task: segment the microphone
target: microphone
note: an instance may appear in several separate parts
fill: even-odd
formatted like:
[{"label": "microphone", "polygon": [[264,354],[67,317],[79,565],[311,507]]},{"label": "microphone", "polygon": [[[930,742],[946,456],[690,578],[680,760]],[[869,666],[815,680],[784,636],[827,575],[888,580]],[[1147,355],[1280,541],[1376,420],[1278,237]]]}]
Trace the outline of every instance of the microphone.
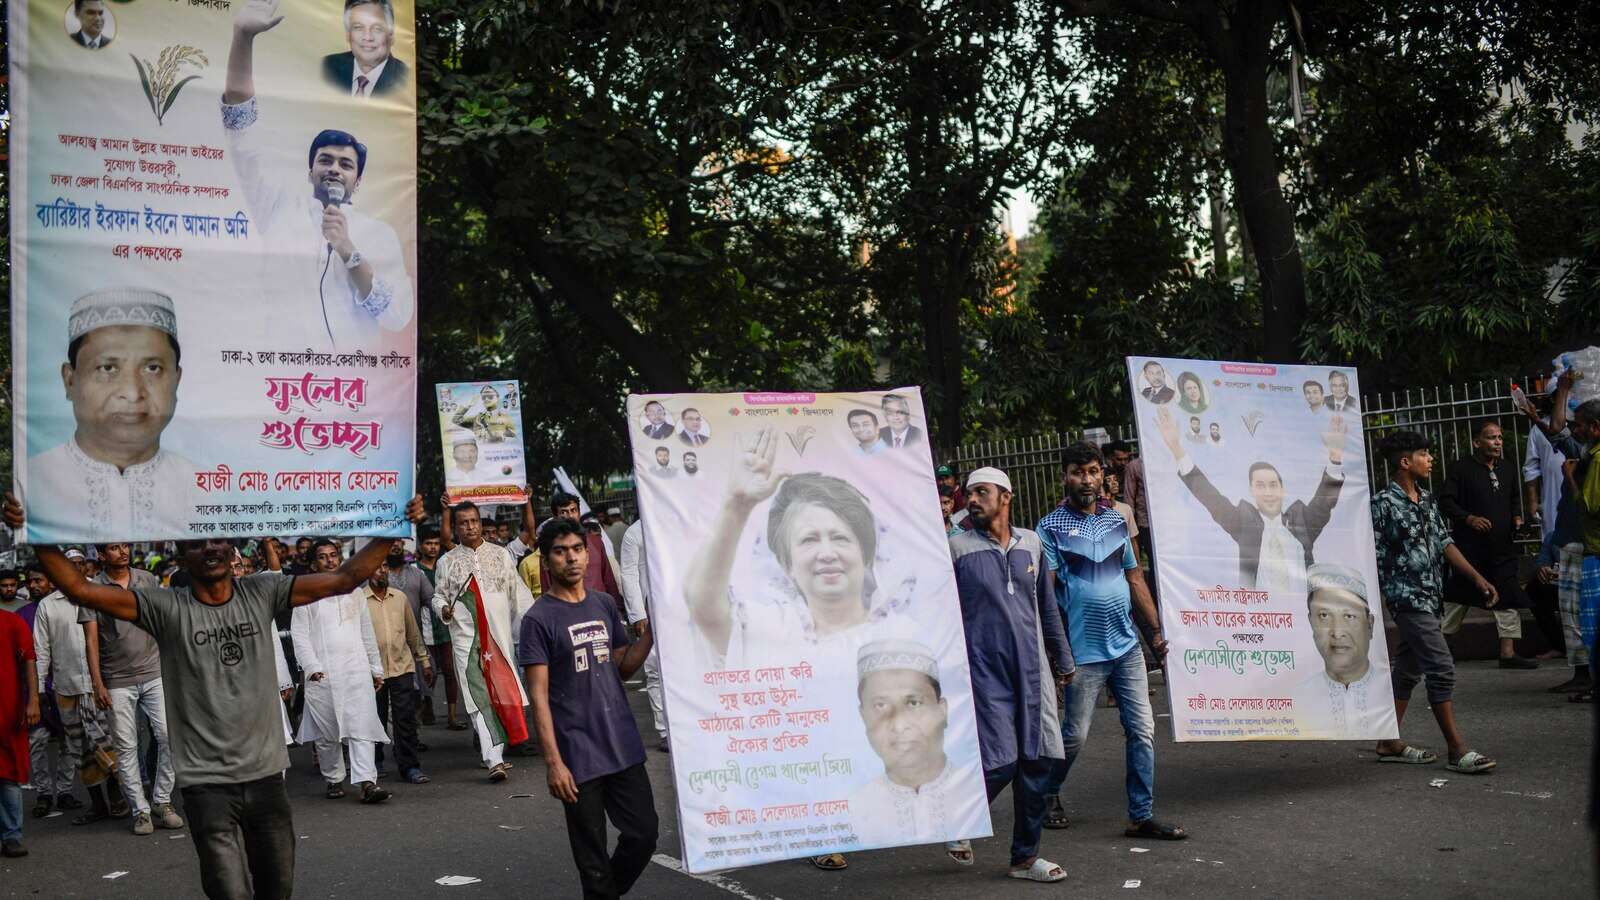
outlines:
[{"label": "microphone", "polygon": [[[329,202],[325,208],[330,207],[335,207],[341,204],[345,197],[345,189],[342,183],[336,182],[326,187],[326,194]],[[330,257],[333,250],[331,242],[328,242],[327,247]]]}]

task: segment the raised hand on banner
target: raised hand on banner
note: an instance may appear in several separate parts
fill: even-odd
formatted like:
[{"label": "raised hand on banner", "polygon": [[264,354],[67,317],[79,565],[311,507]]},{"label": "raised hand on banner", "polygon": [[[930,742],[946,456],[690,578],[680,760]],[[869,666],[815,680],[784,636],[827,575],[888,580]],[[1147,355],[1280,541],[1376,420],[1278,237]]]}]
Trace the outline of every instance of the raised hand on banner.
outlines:
[{"label": "raised hand on banner", "polygon": [[241,6],[235,17],[234,26],[236,31],[253,36],[271,29],[283,20],[284,16],[278,13],[279,0],[249,0]]},{"label": "raised hand on banner", "polygon": [[1341,466],[1348,435],[1348,428],[1344,417],[1340,415],[1333,415],[1330,419],[1328,429],[1322,433],[1322,439],[1327,450],[1330,464]]},{"label": "raised hand on banner", "polygon": [[1167,406],[1163,405],[1157,408],[1156,415],[1156,422],[1163,441],[1168,447],[1174,458],[1180,458],[1184,456],[1177,423]]},{"label": "raised hand on banner", "polygon": [[766,425],[752,436],[739,435],[736,441],[736,458],[729,481],[730,497],[735,501],[751,506],[770,497],[788,473],[776,470],[775,463],[778,446],[778,436],[774,426]]}]

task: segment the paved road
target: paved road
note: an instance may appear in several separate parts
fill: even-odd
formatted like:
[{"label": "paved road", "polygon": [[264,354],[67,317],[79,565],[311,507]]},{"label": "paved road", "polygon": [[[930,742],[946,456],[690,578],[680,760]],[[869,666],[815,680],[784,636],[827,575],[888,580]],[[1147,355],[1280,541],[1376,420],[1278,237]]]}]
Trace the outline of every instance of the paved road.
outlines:
[{"label": "paved road", "polygon": [[[1072,829],[1046,833],[1043,855],[1066,866],[1071,877],[1059,887],[1025,884],[1004,879],[1011,810],[1007,794],[992,809],[1002,837],[976,842],[977,867],[957,869],[934,847],[855,854],[847,872],[822,873],[801,862],[766,865],[703,881],[670,869],[678,850],[667,756],[652,751],[649,763],[664,827],[657,859],[630,897],[762,900],[874,897],[903,900],[982,895],[1145,898],[1190,897],[1594,897],[1585,814],[1592,710],[1541,690],[1564,678],[1564,669],[1505,673],[1487,663],[1462,666],[1458,698],[1460,721],[1473,744],[1502,761],[1496,774],[1468,778],[1434,767],[1375,765],[1366,746],[1333,743],[1174,745],[1167,719],[1159,720],[1157,814],[1187,826],[1195,837],[1177,844],[1132,842],[1121,836],[1123,742],[1113,709],[1098,710],[1092,736],[1066,787]],[[324,800],[307,750],[294,749],[290,786],[299,837],[296,895],[303,898],[579,897],[559,805],[546,794],[540,760],[521,757],[507,785],[488,785],[476,763],[467,733],[424,728],[430,786],[391,785],[398,797],[379,808]],[[186,898],[199,896],[196,860],[186,831],[136,839],[119,822],[72,829],[62,817],[26,822],[30,858],[0,863],[0,897]],[[1443,750],[1420,701],[1403,731],[1407,739]],[[474,875],[480,884],[443,888],[433,882],[443,875]],[[634,711],[648,728],[648,711],[637,694]]]}]

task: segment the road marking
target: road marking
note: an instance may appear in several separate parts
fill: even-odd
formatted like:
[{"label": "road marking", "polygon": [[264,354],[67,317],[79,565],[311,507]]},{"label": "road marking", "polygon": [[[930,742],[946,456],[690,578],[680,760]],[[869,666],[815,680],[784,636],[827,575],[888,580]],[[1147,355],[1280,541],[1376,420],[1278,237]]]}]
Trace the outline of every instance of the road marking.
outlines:
[{"label": "road marking", "polygon": [[688,873],[681,862],[675,857],[662,853],[657,853],[652,858],[653,862],[671,870],[679,872],[691,878],[718,888],[743,900],[780,900],[780,898],[762,895],[751,892],[737,882],[720,875]]}]

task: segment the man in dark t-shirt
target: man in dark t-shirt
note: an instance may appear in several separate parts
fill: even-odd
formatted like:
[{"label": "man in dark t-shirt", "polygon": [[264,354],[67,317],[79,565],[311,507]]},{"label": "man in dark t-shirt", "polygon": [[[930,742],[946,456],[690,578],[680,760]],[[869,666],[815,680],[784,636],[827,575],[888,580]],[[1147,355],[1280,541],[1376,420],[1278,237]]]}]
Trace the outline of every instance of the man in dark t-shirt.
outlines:
[{"label": "man in dark t-shirt", "polygon": [[[642,625],[640,640],[631,642],[612,595],[588,590],[583,582],[588,563],[586,534],[577,522],[557,516],[542,529],[538,538],[543,570],[550,575],[551,587],[523,617],[517,651],[524,672],[537,732],[547,766],[549,791],[564,804],[570,845],[586,898],[616,898],[626,893],[648,865],[656,845],[658,826],[651,785],[644,766],[646,752],[629,708],[623,682],[643,665],[653,642],[647,625]],[[606,818],[620,833],[615,852],[607,857]]]}]

